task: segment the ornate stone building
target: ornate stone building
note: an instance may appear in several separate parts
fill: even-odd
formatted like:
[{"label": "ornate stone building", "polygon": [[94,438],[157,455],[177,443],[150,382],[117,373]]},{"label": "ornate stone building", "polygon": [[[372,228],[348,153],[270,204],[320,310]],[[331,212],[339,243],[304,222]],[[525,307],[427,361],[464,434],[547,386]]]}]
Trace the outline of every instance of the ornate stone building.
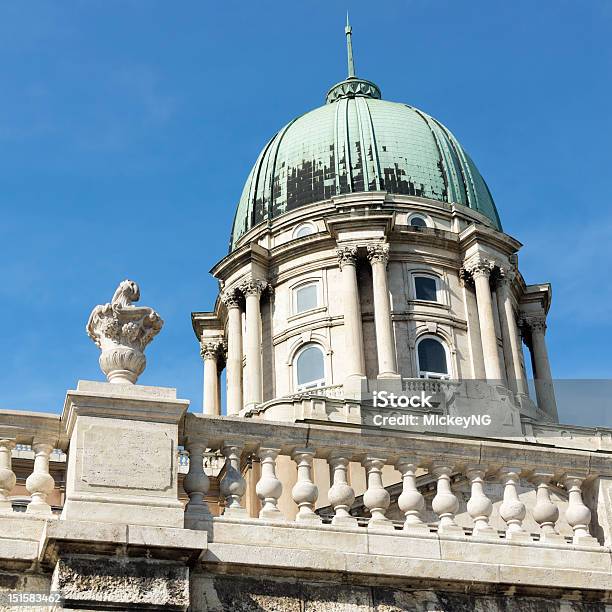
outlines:
[{"label": "ornate stone building", "polygon": [[[164,324],[153,308],[136,306],[141,291],[132,280],[121,283],[110,303],[94,307],[86,329],[100,350],[100,365],[109,382],[80,381],[67,395],[62,415],[0,411],[0,605],[48,603],[44,609],[168,609],[206,612],[340,610],[348,612],[612,610],[612,430],[559,424],[545,339],[551,285],[525,283],[516,256],[522,244],[504,232],[491,193],[470,157],[447,128],[415,107],[384,100],[378,85],[355,76],[348,23],[348,78],[329,89],[325,105],[291,121],[268,142],[254,164],[238,204],[227,255],[211,269],[221,288],[212,311],[191,313],[204,364],[204,414],[192,414],[172,389],[135,384],[146,365],[144,350]],[[528,350],[535,379],[534,402],[530,397],[523,342]],[[393,396],[409,403],[380,404]]]}]

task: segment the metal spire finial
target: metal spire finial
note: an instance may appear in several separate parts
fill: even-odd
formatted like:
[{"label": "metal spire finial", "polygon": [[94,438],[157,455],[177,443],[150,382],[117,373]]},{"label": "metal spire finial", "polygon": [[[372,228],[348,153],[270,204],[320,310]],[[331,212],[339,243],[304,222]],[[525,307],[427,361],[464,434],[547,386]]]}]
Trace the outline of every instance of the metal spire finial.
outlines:
[{"label": "metal spire finial", "polygon": [[348,78],[355,78],[355,72],[353,56],[352,45],[352,29],[349,22],[349,15],[347,10],[347,17],[345,31],[347,42],[348,68]]}]

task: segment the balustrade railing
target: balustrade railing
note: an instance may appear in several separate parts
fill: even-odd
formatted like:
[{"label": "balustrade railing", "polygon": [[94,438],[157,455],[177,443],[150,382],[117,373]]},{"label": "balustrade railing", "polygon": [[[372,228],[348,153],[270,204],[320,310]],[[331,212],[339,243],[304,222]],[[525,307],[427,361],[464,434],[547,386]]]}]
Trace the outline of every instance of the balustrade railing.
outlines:
[{"label": "balustrade railing", "polygon": [[[184,429],[190,439],[200,441],[199,448],[226,453],[230,439],[234,469],[226,471],[221,484],[226,509],[244,509],[245,481],[238,467],[240,457],[258,457],[261,463],[261,475],[255,488],[261,504],[259,519],[313,524],[322,520],[315,510],[319,493],[313,474],[313,460],[326,460],[331,476],[326,498],[333,509],[332,525],[354,527],[361,525],[373,530],[401,530],[407,534],[420,534],[436,531],[441,535],[466,536],[481,540],[518,540],[565,544],[567,540],[556,530],[560,510],[551,499],[551,486],[566,487],[568,498],[565,520],[573,530],[572,544],[592,547],[601,545],[591,532],[591,510],[584,502],[584,486],[600,475],[612,476],[609,454],[563,449],[538,444],[423,435],[397,431],[376,433],[355,428],[299,424],[286,424],[187,414]],[[291,458],[296,467],[291,496],[298,510],[294,517],[284,516],[278,505],[285,485],[278,476],[277,463],[282,456]],[[390,497],[381,477],[384,466],[395,467],[402,490],[396,502],[404,518],[401,526],[387,517]],[[451,485],[451,477],[459,473],[466,477],[470,490],[467,512],[473,523],[471,528],[463,528],[456,522],[459,500]],[[351,510],[356,494],[347,477],[348,466],[361,463],[367,479],[362,501],[368,516],[352,516]],[[428,525],[424,516],[425,500],[417,485],[422,475],[434,476],[436,492],[430,505],[438,520],[436,525]],[[540,532],[530,534],[523,525],[527,510],[518,493],[519,484],[532,486],[536,492],[536,502],[531,512]],[[503,487],[503,500],[498,510],[506,528],[501,533],[490,525],[493,503],[487,495],[485,483],[496,483]],[[193,463],[195,488],[188,492],[197,507],[191,510],[198,515],[206,514],[207,480],[195,476],[202,468]]]}]

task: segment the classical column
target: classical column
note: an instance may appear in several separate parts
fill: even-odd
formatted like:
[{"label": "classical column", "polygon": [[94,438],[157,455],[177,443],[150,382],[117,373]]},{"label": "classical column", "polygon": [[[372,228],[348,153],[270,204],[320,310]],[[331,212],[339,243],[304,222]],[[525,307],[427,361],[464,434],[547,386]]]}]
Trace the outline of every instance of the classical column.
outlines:
[{"label": "classical column", "polygon": [[218,369],[218,364],[219,352],[222,346],[220,339],[205,341],[204,339],[201,343],[201,349],[200,353],[204,361],[204,383],[203,410],[204,414],[216,416],[220,415],[219,392],[218,386],[219,382]]},{"label": "classical column", "polygon": [[521,365],[521,348],[519,341],[518,329],[511,297],[511,286],[513,275],[508,272],[500,279],[497,289],[498,307],[502,332],[502,336],[503,348],[508,378],[514,391],[519,394],[528,395],[528,391],[523,371]]},{"label": "classical column", "polygon": [[380,243],[367,246],[368,258],[371,264],[373,284],[374,309],[379,377],[392,376],[397,376],[397,364],[393,334],[393,324],[391,316],[391,307],[387,273],[387,268],[389,248],[387,244]]},{"label": "classical column", "polygon": [[536,394],[538,406],[541,410],[545,412],[556,421],[558,421],[558,417],[551,372],[545,338],[546,324],[545,316],[536,316],[522,318],[522,323],[530,329],[531,343],[530,347],[532,354],[532,361],[534,368],[534,374]]},{"label": "classical column", "polygon": [[263,384],[262,377],[261,332],[261,319],[260,298],[262,293],[267,286],[267,282],[260,280],[249,280],[239,286],[245,297],[246,303],[246,348],[247,388],[245,394],[245,407],[256,405],[262,403],[262,388]]},{"label": "classical column", "polygon": [[487,380],[499,385],[503,379],[496,336],[490,282],[490,275],[493,267],[491,262],[485,261],[480,261],[469,268],[475,284],[477,305],[485,365],[485,369]]},{"label": "classical column", "polygon": [[227,352],[226,375],[226,389],[227,415],[231,416],[239,413],[243,406],[242,363],[242,323],[239,296],[238,291],[234,290],[224,292],[221,297],[228,311],[227,338],[228,345]]},{"label": "classical column", "polygon": [[52,514],[51,507],[47,500],[48,496],[54,491],[55,482],[49,471],[50,454],[53,449],[53,444],[48,441],[38,441],[35,439],[32,446],[35,456],[34,460],[33,473],[26,479],[26,488],[31,495],[31,500],[26,509],[26,513],[51,516]]},{"label": "classical column", "polygon": [[346,246],[337,249],[338,260],[342,275],[343,303],[344,317],[345,359],[347,371],[347,376],[365,376],[365,365],[362,324],[356,267],[357,259],[357,246]]},{"label": "classical column", "polygon": [[12,469],[12,450],[15,446],[15,440],[4,438],[0,440],[0,511],[12,511],[12,505],[10,497],[11,492],[15,486],[16,482],[16,476]]}]

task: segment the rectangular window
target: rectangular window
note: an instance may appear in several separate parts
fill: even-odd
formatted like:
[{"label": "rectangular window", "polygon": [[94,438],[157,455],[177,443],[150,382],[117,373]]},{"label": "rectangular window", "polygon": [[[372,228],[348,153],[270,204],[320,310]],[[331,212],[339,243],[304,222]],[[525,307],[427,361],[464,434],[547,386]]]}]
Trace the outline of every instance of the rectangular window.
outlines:
[{"label": "rectangular window", "polygon": [[316,308],[318,305],[318,287],[316,283],[312,283],[296,289],[295,301],[296,313],[299,313]]},{"label": "rectangular window", "polygon": [[437,294],[437,282],[435,278],[424,276],[414,276],[415,285],[416,299],[421,300],[437,302],[438,301]]}]

